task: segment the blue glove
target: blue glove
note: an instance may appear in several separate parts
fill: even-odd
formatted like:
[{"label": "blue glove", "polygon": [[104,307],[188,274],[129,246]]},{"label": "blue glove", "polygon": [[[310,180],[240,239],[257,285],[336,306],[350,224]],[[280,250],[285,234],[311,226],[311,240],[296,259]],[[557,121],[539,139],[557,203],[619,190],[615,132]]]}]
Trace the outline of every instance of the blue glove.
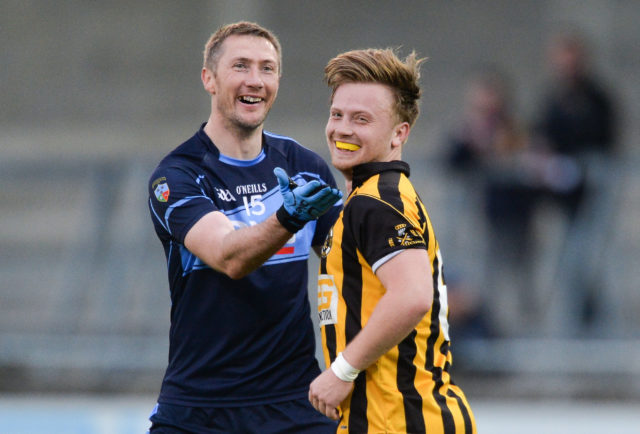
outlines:
[{"label": "blue glove", "polygon": [[316,219],[330,209],[342,196],[342,192],[316,180],[313,180],[302,186],[298,186],[295,182],[290,179],[285,171],[281,168],[278,167],[273,170],[278,180],[280,191],[283,197],[283,204],[275,214],[281,224],[289,231],[294,233],[301,229],[308,221]]}]

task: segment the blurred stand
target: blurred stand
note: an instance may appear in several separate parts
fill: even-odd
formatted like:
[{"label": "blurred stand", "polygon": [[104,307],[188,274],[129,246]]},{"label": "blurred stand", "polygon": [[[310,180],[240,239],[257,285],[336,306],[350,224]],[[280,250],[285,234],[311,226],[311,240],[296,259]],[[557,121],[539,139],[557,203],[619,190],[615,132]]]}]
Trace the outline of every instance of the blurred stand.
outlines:
[{"label": "blurred stand", "polygon": [[483,279],[477,281],[480,307],[486,314],[491,331],[498,337],[546,336],[551,337],[592,337],[615,336],[619,331],[620,306],[608,290],[602,267],[608,230],[613,224],[617,179],[615,146],[616,142],[616,119],[613,99],[591,72],[584,41],[573,32],[554,35],[548,51],[549,64],[553,75],[532,130],[528,131],[514,117],[507,77],[487,68],[469,79],[461,121],[448,138],[447,164],[466,184],[465,195],[479,195],[486,227]]},{"label": "blurred stand", "polygon": [[[150,156],[119,155],[62,159],[51,165],[53,155],[19,160],[4,159],[0,163],[2,222],[0,233],[0,391],[31,392],[156,393],[167,357],[167,312],[170,307],[163,257],[148,221],[146,181],[155,160]],[[444,252],[445,270],[450,291],[452,341],[457,353],[453,368],[459,371],[460,382],[471,389],[474,396],[566,397],[591,396],[640,399],[640,325],[637,318],[638,294],[634,270],[638,255],[636,211],[640,210],[638,159],[614,160],[602,170],[610,181],[614,172],[618,183],[601,183],[613,191],[598,233],[600,248],[591,251],[597,264],[584,272],[593,273],[604,280],[599,300],[607,309],[607,339],[565,339],[559,334],[545,339],[539,326],[527,337],[501,337],[490,330],[486,313],[479,308],[485,294],[478,280],[469,279],[464,266],[479,264],[483,250],[482,207],[476,207],[466,186],[447,174],[437,161],[426,162],[417,173],[430,197],[426,201]],[[545,244],[544,257],[555,258],[559,255],[554,242]],[[542,224],[546,238],[554,240],[554,229]],[[556,282],[551,282],[548,293],[556,294]],[[83,144],[84,133],[70,139]],[[315,286],[310,282],[310,300],[314,299]]]},{"label": "blurred stand", "polygon": [[[2,60],[0,165],[0,393],[52,392],[139,393],[155,396],[167,359],[169,298],[165,260],[148,217],[146,184],[156,160],[196,127],[191,120],[207,109],[198,75],[201,64],[185,47],[196,47],[219,24],[245,17],[277,29],[286,48],[285,77],[270,128],[276,132],[285,129],[304,144],[326,152],[322,131],[326,118],[327,90],[321,79],[323,63],[340,49],[387,45],[413,47],[431,59],[422,71],[425,88],[421,116],[407,152],[414,152],[411,177],[422,192],[442,249],[450,298],[452,343],[456,355],[452,369],[472,400],[488,396],[507,401],[513,397],[640,399],[640,302],[638,258],[640,254],[640,156],[638,143],[640,84],[637,26],[640,9],[638,1],[594,2],[539,1],[499,2],[413,2],[410,7],[382,1],[365,10],[359,2],[276,2],[196,1],[187,8],[176,2],[161,0],[152,8],[137,2],[2,2]],[[456,107],[455,98],[464,72],[480,59],[490,59],[508,70],[520,97],[539,93],[533,87],[540,73],[540,38],[558,18],[584,25],[605,58],[607,69],[626,105],[629,122],[621,131],[620,150],[606,150],[607,146],[557,145],[545,131],[544,103],[540,105],[535,125],[523,125],[523,116],[515,117],[510,94],[505,95],[509,123],[495,157],[479,153],[477,170],[467,169],[464,152],[456,157],[455,173],[434,157],[443,141],[434,137]],[[562,205],[564,193],[581,184],[585,189],[575,207]],[[537,191],[534,201],[505,200],[524,187]],[[548,90],[556,102],[561,94],[560,86],[550,82]],[[317,300],[314,282],[309,283],[310,301]],[[485,279],[503,283],[486,289]],[[492,190],[502,200],[488,201]],[[570,103],[579,114],[585,105]],[[497,273],[486,272],[510,263]],[[533,110],[529,97],[524,110]],[[505,227],[494,239],[488,235]]]},{"label": "blurred stand", "polygon": [[166,332],[168,325],[164,319],[169,308],[166,278],[158,269],[164,258],[155,254],[156,242],[148,225],[144,186],[152,165],[140,158],[89,158],[75,157],[51,164],[50,158],[0,162],[0,197],[3,207],[0,235],[0,273],[2,280],[0,295],[0,389],[26,392],[32,390],[113,392],[121,390],[148,392],[150,379],[157,382],[167,356]]}]

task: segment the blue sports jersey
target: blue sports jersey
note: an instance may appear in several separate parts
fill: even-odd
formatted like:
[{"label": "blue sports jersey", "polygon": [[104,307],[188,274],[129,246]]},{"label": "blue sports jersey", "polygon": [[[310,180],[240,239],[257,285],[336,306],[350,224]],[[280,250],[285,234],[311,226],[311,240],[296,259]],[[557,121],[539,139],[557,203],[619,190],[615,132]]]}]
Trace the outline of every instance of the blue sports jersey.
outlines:
[{"label": "blue sports jersey", "polygon": [[317,220],[309,222],[286,243],[284,247],[258,269],[242,279],[234,280],[210,268],[186,249],[183,243],[188,230],[204,215],[213,211],[222,212],[239,228],[262,222],[281,206],[282,199],[273,169],[280,166],[300,185],[316,178],[336,188],[336,183],[326,163],[316,154],[289,138],[264,132],[262,153],[253,160],[238,160],[222,155],[204,132],[203,126],[195,135],[164,158],[151,176],[149,184],[149,207],[156,232],[163,245],[167,259],[171,304],[171,319],[169,359],[159,398],[161,403],[195,406],[239,406],[274,402],[307,396],[309,383],[320,373],[315,356],[315,343],[307,292],[307,261],[312,245],[320,245],[340,212],[342,201]]}]

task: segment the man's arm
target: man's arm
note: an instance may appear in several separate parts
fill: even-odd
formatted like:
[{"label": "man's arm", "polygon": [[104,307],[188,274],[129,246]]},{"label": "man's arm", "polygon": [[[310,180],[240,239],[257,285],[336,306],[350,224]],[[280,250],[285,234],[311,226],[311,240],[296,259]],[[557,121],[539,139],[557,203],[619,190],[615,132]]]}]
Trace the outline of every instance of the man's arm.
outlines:
[{"label": "man's arm", "polygon": [[256,269],[277,252],[297,230],[301,229],[307,222],[318,217],[327,211],[342,195],[340,191],[316,181],[312,181],[302,186],[298,186],[289,179],[283,169],[276,168],[275,173],[278,180],[284,204],[276,214],[270,216],[263,222],[256,225],[235,230],[233,224],[222,212],[214,211],[205,215],[193,225],[186,235],[184,242],[186,248],[212,268],[226,274],[233,279],[242,278]]},{"label": "man's arm", "polygon": [[433,300],[433,287],[431,274],[427,271],[431,269],[427,251],[420,249],[408,249],[393,258],[379,268],[376,274],[387,291],[375,308],[367,324],[345,349],[342,354],[348,362],[357,369],[364,370],[384,354],[404,339],[415,327],[429,310]]},{"label": "man's arm", "polygon": [[[377,270],[376,274],[386,289],[386,293],[379,301],[366,325],[346,347],[341,354],[350,365],[358,370],[364,370],[392,348],[401,342],[415,327],[429,310],[433,300],[433,287],[427,250],[417,249],[408,249],[389,260]],[[310,387],[309,398],[314,407],[329,417],[338,418],[336,407],[346,398],[352,387],[352,382],[343,381],[329,368],[314,380]]]},{"label": "man's arm", "polygon": [[203,216],[189,231],[185,237],[184,243],[186,248],[212,268],[225,274],[234,279],[242,278],[256,269],[272,256],[291,238],[292,234],[282,226],[274,215],[268,217],[266,221],[256,225],[235,230],[233,224],[222,212],[214,211]]}]

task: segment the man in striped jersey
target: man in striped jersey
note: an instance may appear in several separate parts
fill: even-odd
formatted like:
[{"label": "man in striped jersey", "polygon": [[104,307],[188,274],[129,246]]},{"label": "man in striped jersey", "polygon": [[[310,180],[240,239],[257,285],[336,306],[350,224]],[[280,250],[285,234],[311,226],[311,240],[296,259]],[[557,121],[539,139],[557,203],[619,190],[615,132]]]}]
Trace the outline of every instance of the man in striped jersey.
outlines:
[{"label": "man in striped jersey", "polygon": [[476,433],[474,417],[462,390],[450,380],[451,357],[447,318],[448,307],[441,255],[425,206],[409,180],[409,165],[401,160],[402,148],[419,113],[418,102],[421,92],[418,82],[420,61],[413,52],[402,62],[392,49],[369,49],[346,52],[331,60],[325,69],[325,78],[333,93],[326,133],[333,164],[344,175],[349,196],[340,217],[328,235],[322,252],[318,289],[318,304],[325,363],[330,367],[310,384],[309,399],[318,411],[340,421],[337,432],[370,433]]}]

